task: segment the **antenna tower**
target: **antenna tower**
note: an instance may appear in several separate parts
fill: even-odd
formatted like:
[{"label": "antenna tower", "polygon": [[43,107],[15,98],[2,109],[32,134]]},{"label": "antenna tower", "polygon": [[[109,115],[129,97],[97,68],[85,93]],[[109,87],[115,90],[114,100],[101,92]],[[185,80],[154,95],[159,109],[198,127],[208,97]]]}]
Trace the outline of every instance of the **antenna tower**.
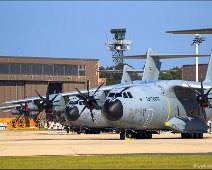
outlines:
[{"label": "antenna tower", "polygon": [[[125,28],[123,29],[111,29],[111,34],[114,34],[114,37],[112,41],[107,41],[106,43],[108,47],[108,51],[109,49],[112,53],[112,55],[113,57],[118,56],[124,56],[124,53],[125,51],[130,49],[130,45],[132,44],[132,40],[125,40],[126,29]],[[122,58],[114,58],[113,61],[113,69],[115,69],[115,67],[119,64],[124,62]]]}]

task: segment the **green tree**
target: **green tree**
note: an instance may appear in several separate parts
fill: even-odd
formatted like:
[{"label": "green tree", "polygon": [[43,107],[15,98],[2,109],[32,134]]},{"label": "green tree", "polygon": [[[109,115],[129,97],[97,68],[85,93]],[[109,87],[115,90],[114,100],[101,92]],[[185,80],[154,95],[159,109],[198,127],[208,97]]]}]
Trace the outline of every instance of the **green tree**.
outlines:
[{"label": "green tree", "polygon": [[[107,85],[111,85],[120,83],[121,82],[122,74],[118,73],[114,73],[110,74],[106,73],[102,73],[100,72],[100,78],[106,78]],[[115,70],[123,70],[124,65],[123,63],[119,63],[115,68]],[[113,66],[107,66],[105,69],[102,65],[99,69],[100,71],[102,70],[113,70]],[[135,80],[141,80],[141,76],[139,74],[135,73],[133,73],[133,78],[134,76]]]},{"label": "green tree", "polygon": [[159,75],[159,79],[162,80],[182,80],[182,68],[176,66],[176,67],[171,68],[169,72],[165,72],[161,71]]}]

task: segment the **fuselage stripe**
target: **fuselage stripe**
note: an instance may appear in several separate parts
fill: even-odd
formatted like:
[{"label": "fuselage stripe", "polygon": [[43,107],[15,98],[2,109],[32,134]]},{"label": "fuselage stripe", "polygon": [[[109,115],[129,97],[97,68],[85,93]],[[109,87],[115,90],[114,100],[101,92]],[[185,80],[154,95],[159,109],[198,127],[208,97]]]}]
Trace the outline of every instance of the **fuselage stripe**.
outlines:
[{"label": "fuselage stripe", "polygon": [[166,120],[165,125],[168,125],[168,121],[170,117],[170,103],[168,99],[168,97],[165,97],[167,102],[168,110],[168,115]]}]

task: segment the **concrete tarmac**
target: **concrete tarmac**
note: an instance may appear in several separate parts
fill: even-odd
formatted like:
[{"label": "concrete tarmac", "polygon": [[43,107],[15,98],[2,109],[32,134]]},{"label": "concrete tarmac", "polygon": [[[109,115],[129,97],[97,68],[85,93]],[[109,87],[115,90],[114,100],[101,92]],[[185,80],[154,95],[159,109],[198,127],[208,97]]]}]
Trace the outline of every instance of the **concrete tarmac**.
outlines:
[{"label": "concrete tarmac", "polygon": [[75,134],[68,134],[64,131],[34,131],[30,130],[26,131],[20,130],[14,130],[12,131],[0,131],[0,156],[25,156],[48,155],[73,155],[77,156],[92,155],[100,155],[123,154],[150,154],[154,153],[167,154],[180,154],[185,153],[192,154],[203,153],[212,154],[212,134],[204,134],[204,139],[181,139],[180,134],[162,133],[158,135],[154,133],[152,139],[121,140],[119,140],[119,134],[88,134],[90,135],[82,134],[79,135]]}]

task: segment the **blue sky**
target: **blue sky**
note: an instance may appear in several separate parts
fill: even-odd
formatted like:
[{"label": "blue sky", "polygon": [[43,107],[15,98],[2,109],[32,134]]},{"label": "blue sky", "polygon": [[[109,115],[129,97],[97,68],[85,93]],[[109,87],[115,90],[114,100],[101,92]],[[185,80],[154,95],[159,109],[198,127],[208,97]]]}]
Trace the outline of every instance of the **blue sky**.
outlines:
[{"label": "blue sky", "polygon": [[[95,1],[47,1],[43,2],[37,1],[11,1],[13,2],[0,1],[0,55],[19,56],[61,57],[80,58],[96,58],[100,59],[100,64],[104,66],[112,65],[112,57],[105,44],[107,32],[108,39],[112,39],[110,32],[110,28],[127,28],[126,38],[133,40],[133,45],[126,55],[136,55],[146,53],[147,48],[151,48],[160,53],[183,53],[190,54],[195,53],[195,47],[190,45],[193,39],[193,35],[175,35],[164,33],[169,30],[176,30],[198,28],[207,28],[212,27],[212,1],[126,1],[105,1],[101,2]],[[184,59],[162,60],[162,69],[168,69],[175,66],[180,66],[184,64],[194,64],[196,59]],[[209,54],[212,48],[212,35],[207,35],[207,40],[199,48],[199,53]],[[127,62],[137,69],[143,67],[144,61],[138,60],[132,60]],[[200,59],[200,63],[207,63],[209,58]]]}]

